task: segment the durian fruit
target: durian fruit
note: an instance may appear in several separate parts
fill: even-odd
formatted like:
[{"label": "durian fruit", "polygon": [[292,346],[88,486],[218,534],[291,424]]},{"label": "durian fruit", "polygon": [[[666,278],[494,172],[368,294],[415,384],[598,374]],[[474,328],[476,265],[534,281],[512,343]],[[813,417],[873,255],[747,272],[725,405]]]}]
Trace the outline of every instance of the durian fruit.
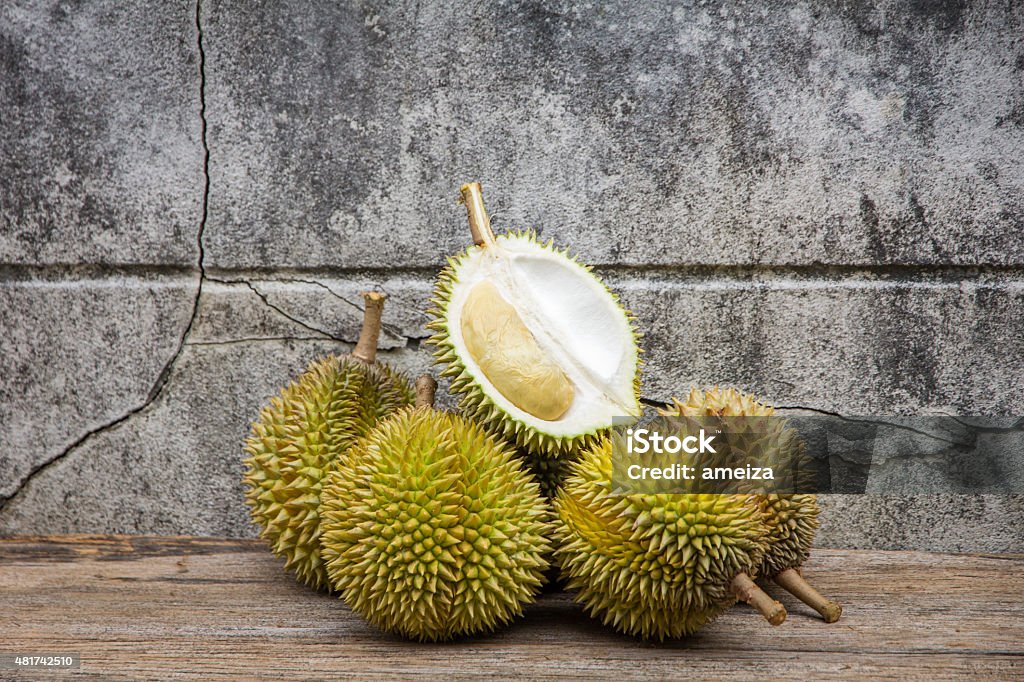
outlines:
[{"label": "durian fruit", "polygon": [[593,443],[612,426],[615,418],[633,419],[640,415],[638,337],[628,313],[621,306],[616,296],[585,266],[548,244],[539,243],[532,231],[494,236],[484,207],[479,182],[461,187],[475,245],[450,260],[439,276],[432,301],[430,329],[437,362],[446,366],[441,374],[451,379],[451,390],[461,395],[460,409],[505,440],[528,452],[559,456]]},{"label": "durian fruit", "polygon": [[328,586],[319,546],[319,514],[321,487],[327,473],[336,466],[340,456],[381,419],[400,408],[413,405],[414,393],[410,381],[403,373],[375,360],[384,299],[383,293],[364,293],[365,309],[362,333],[351,356],[331,356],[312,362],[302,375],[262,408],[243,447],[248,455],[243,483],[252,518],[275,553],[285,559],[285,568],[294,572],[300,581],[318,589]]},{"label": "durian fruit", "polygon": [[[708,417],[747,418],[734,420],[724,428],[734,446],[745,451],[746,458],[765,466],[772,466],[777,471],[798,476],[809,470],[798,465],[805,456],[805,444],[794,429],[781,419],[765,419],[774,415],[774,408],[733,388],[722,389],[717,386],[709,390],[692,389],[684,401],[673,398],[670,408],[658,411],[662,416],[704,418]],[[758,499],[769,528],[768,545],[758,574],[770,578],[819,613],[827,623],[835,622],[840,616],[843,608],[837,603],[825,598],[806,582],[799,568],[808,558],[818,524],[819,509],[814,494],[789,494],[759,494]],[[790,481],[793,490],[806,489],[800,482]]]},{"label": "durian fruit", "polygon": [[763,559],[767,530],[760,505],[755,495],[724,495],[648,493],[615,491],[612,480],[613,441],[609,437],[585,452],[555,500],[557,558],[569,589],[577,592],[576,598],[591,615],[623,632],[647,638],[679,637],[692,633],[740,599],[754,605],[774,626],[785,620],[786,610],[762,591],[751,579]]},{"label": "durian fruit", "polygon": [[323,491],[321,544],[330,582],[352,609],[383,630],[419,640],[444,640],[462,635],[490,631],[518,616],[540,591],[550,545],[549,507],[509,446],[487,434],[478,424],[461,416],[432,409],[434,381],[424,376],[418,383],[417,407],[400,411],[384,421],[347,453],[343,467],[332,473]]},{"label": "durian fruit", "polygon": [[574,451],[558,457],[552,457],[543,453],[533,453],[521,450],[517,453],[526,468],[536,479],[544,496],[549,499],[554,498],[569,476],[573,463],[578,461],[581,453]]}]

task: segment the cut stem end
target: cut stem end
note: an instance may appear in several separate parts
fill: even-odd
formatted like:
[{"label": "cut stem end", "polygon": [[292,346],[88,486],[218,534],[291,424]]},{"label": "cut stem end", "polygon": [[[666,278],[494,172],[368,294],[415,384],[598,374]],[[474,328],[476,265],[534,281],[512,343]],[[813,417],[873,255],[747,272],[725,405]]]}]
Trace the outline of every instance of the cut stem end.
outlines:
[{"label": "cut stem end", "polygon": [[383,308],[386,295],[378,292],[363,292],[365,306],[363,324],[359,338],[352,353],[353,357],[367,364],[371,364],[375,362],[381,326]]},{"label": "cut stem end", "polygon": [[418,378],[415,385],[416,393],[416,407],[433,407],[435,398],[437,383],[430,374],[424,374]]},{"label": "cut stem end", "polygon": [[495,244],[495,237],[490,225],[490,221],[485,209],[482,196],[482,189],[479,182],[473,182],[462,185],[460,189],[460,202],[466,205],[469,224],[475,245],[486,247]]},{"label": "cut stem end", "polygon": [[819,613],[826,623],[834,623],[839,619],[842,613],[842,608],[840,604],[826,598],[811,586],[795,568],[789,568],[774,576],[773,580],[779,585]]},{"label": "cut stem end", "polygon": [[732,581],[732,589],[737,598],[754,607],[772,626],[777,626],[785,621],[787,614],[786,610],[781,603],[773,599],[759,587],[753,581],[747,573],[738,573]]}]

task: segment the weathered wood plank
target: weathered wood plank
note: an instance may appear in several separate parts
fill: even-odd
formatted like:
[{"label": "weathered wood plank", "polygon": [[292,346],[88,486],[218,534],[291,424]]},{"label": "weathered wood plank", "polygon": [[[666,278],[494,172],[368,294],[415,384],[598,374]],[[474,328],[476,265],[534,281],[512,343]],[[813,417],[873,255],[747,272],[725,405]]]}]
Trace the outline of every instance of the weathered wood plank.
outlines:
[{"label": "weathered wood plank", "polygon": [[[991,679],[1024,679],[1024,602],[1016,594],[1024,579],[1024,555],[943,555],[909,552],[818,550],[805,568],[809,580],[845,605],[843,619],[831,626],[777,588],[768,588],[791,611],[787,622],[773,629],[748,608],[740,605],[692,638],[661,644],[644,643],[615,633],[587,617],[565,594],[552,589],[514,625],[493,635],[438,645],[412,643],[380,633],[360,620],[335,598],[304,589],[283,573],[278,562],[256,541],[218,539],[85,536],[0,539],[0,651],[80,652],[83,666],[75,675],[111,679],[212,679],[232,677],[357,678],[541,678],[578,676],[592,679],[768,677],[824,676],[863,679],[949,679],[982,675]],[[51,679],[68,673],[45,673]]]}]

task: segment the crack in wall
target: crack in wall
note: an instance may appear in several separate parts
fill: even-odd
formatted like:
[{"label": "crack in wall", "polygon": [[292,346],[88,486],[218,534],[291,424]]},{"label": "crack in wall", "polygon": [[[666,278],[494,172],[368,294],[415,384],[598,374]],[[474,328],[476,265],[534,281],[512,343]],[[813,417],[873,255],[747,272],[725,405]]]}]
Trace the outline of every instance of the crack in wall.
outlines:
[{"label": "crack in wall", "polygon": [[151,406],[163,392],[168,384],[171,373],[183,352],[197,317],[203,285],[206,278],[203,237],[208,217],[210,186],[209,164],[210,154],[207,138],[205,56],[201,18],[201,0],[197,0],[195,7],[195,21],[198,60],[200,140],[202,151],[203,186],[196,240],[198,256],[196,266],[199,276],[188,322],[184,328],[175,351],[161,370],[142,404],[116,418],[88,431],[55,455],[35,465],[20,480],[12,493],[0,499],[0,513],[17,498],[36,477],[68,456],[96,436],[116,428]]},{"label": "crack in wall", "polygon": [[[957,442],[933,433],[926,432],[909,425],[892,422],[882,418],[875,418],[863,416],[848,416],[835,411],[800,405],[774,405],[775,409],[780,412],[787,412],[798,411],[809,412],[835,418],[848,423],[890,427],[906,431],[938,441],[956,445]],[[638,401],[645,406],[662,409],[670,408],[670,402],[641,396]],[[1024,422],[1024,418],[1010,427],[995,429],[977,429],[978,432],[994,432],[1001,433],[1018,431]],[[957,422],[969,429],[976,428],[953,417],[952,418]],[[780,414],[777,416],[798,416],[789,414]],[[899,419],[898,415],[890,418]]]},{"label": "crack in wall", "polygon": [[[874,418],[863,416],[849,416],[840,414],[839,412],[806,406],[776,405],[775,410],[805,411],[832,417],[848,423],[890,427],[914,433],[928,438],[955,445],[956,442],[928,432],[922,431],[906,424],[901,424],[887,421],[881,418]],[[893,416],[892,419],[899,419],[899,416]]]},{"label": "crack in wall", "polygon": [[282,281],[309,284],[323,289],[342,302],[354,309],[360,312],[364,312],[364,308],[354,302],[339,294],[332,288],[328,285],[320,281],[288,277],[289,278],[275,278],[274,281]]},{"label": "crack in wall", "polygon": [[204,347],[240,345],[252,343],[277,342],[307,342],[326,341],[330,340],[317,336],[274,336],[272,337],[243,337],[224,340],[208,341],[190,341],[186,343],[187,346]]},{"label": "crack in wall", "polygon": [[215,282],[220,284],[239,285],[244,285],[250,290],[269,308],[288,320],[311,332],[321,335],[318,340],[332,340],[343,343],[351,343],[344,339],[322,329],[313,326],[293,316],[280,307],[269,301],[267,295],[260,291],[255,284],[250,281],[242,279],[224,279],[212,277],[208,277],[209,281]]},{"label": "crack in wall", "polygon": [[[350,344],[354,343],[354,339],[346,339],[337,335],[315,326],[291,314],[283,308],[270,301],[267,294],[259,289],[255,282],[245,279],[226,279],[208,275],[206,279],[212,282],[229,285],[244,285],[251,291],[269,308],[288,320],[308,331],[322,335],[310,340],[332,340],[342,343]],[[329,292],[333,296],[360,313],[364,313],[364,308],[349,300],[324,283],[312,280],[292,278],[276,278],[268,281],[276,283],[283,282],[290,282],[307,284],[319,287]],[[428,332],[418,336],[406,334],[400,329],[392,325],[383,323],[381,328],[397,339],[404,339],[405,348],[418,349],[422,340],[429,338]]]},{"label": "crack in wall", "polygon": [[[275,278],[271,281],[280,282],[291,282],[309,284],[323,289],[336,298],[360,313],[365,312],[365,308],[342,295],[338,293],[326,283],[315,280],[288,277],[286,278]],[[397,328],[387,323],[382,321],[381,327],[396,337],[409,339],[413,338],[404,334]]]}]

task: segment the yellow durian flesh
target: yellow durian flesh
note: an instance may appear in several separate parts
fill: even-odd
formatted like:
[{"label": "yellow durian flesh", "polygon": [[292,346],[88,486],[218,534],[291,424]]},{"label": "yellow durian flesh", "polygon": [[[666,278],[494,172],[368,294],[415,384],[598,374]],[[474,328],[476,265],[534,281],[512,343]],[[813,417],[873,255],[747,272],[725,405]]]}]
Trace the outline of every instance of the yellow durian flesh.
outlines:
[{"label": "yellow durian flesh", "polygon": [[575,393],[573,384],[559,366],[541,348],[512,305],[507,302],[491,282],[484,280],[471,289],[463,308],[461,318],[461,331],[468,350],[485,376],[510,402],[535,417],[550,421],[562,417],[572,404]]}]

